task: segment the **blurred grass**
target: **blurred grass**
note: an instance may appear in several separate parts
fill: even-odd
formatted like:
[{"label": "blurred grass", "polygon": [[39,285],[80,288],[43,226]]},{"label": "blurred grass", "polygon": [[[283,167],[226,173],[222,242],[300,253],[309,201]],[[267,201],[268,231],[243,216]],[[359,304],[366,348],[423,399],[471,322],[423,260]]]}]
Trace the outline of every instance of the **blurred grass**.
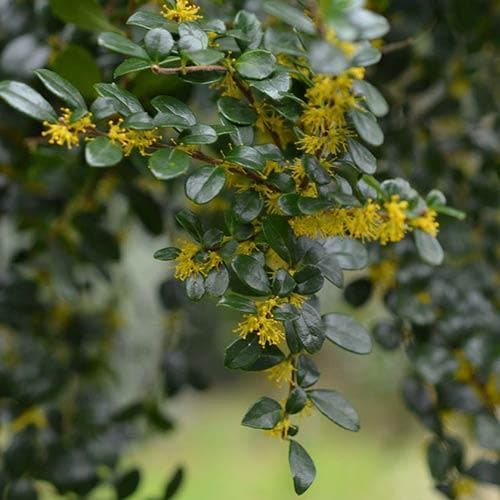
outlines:
[{"label": "blurred grass", "polygon": [[[145,476],[141,489],[133,498],[142,500],[153,497],[163,491],[165,480],[178,464],[186,465],[186,481],[177,498],[182,500],[291,500],[295,498],[287,464],[287,445],[260,432],[240,426],[241,417],[251,402],[259,397],[260,391],[234,387],[227,391],[222,390],[201,395],[189,395],[176,402],[175,414],[183,417],[180,426],[172,435],[153,438],[132,450],[127,461],[142,466]],[[440,498],[433,492],[423,459],[422,437],[414,428],[409,415],[407,430],[392,424],[392,417],[385,422],[377,418],[368,418],[361,432],[354,434],[341,429],[319,415],[306,418],[303,431],[297,438],[308,450],[316,461],[318,473],[317,480],[303,498],[314,500],[431,500]],[[386,413],[391,413],[392,409],[386,406]]]}]

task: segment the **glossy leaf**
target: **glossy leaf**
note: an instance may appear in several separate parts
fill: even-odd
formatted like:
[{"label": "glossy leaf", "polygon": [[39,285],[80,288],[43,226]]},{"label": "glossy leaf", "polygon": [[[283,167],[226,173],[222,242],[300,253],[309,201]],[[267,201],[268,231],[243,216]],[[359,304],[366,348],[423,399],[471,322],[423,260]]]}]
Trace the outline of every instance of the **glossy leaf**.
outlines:
[{"label": "glossy leaf", "polygon": [[123,156],[122,150],[120,146],[113,143],[106,137],[98,137],[90,141],[86,144],[85,155],[86,162],[93,167],[108,167],[116,165],[122,160]]},{"label": "glossy leaf", "polygon": [[368,331],[350,316],[341,314],[332,314],[323,315],[323,320],[326,326],[325,334],[330,341],[347,350],[356,354],[369,354],[372,349],[372,343]]},{"label": "glossy leaf", "polygon": [[289,451],[289,463],[293,480],[295,492],[299,495],[303,494],[312,484],[316,476],[316,469],[314,463],[309,455],[306,451],[300,444],[293,440],[290,440]]},{"label": "glossy leaf", "polygon": [[324,415],[339,426],[351,431],[358,431],[360,427],[358,414],[347,400],[337,392],[333,390],[320,389],[307,391],[309,398],[316,408]]},{"label": "glossy leaf", "polygon": [[188,171],[190,164],[190,157],[182,151],[174,149],[162,149],[157,151],[151,156],[149,157],[148,166],[151,171],[156,178],[162,180],[169,180],[180,176],[184,174]]},{"label": "glossy leaf", "polygon": [[0,84],[0,97],[4,99],[8,104],[18,111],[27,115],[39,121],[57,122],[57,116],[53,108],[40,94],[24,83],[12,81],[2,81]]}]

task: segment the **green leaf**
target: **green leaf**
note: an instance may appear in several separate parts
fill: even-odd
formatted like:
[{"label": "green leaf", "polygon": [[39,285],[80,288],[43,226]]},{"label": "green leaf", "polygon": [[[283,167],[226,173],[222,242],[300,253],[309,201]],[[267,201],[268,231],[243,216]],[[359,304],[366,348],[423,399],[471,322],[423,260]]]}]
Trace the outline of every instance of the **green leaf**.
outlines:
[{"label": "green leaf", "polygon": [[384,135],[373,114],[369,112],[364,112],[356,110],[351,110],[350,116],[357,131],[360,137],[367,143],[374,146],[380,146],[384,140]]},{"label": "green leaf", "polygon": [[281,268],[276,270],[274,276],[272,286],[273,293],[281,297],[289,296],[296,287],[296,283],[292,276],[284,269]]},{"label": "green leaf", "polygon": [[263,155],[258,151],[254,148],[249,146],[236,146],[226,158],[229,161],[235,163],[244,167],[250,170],[259,171],[259,172],[263,170],[265,163],[265,159]]},{"label": "green leaf", "polygon": [[321,271],[318,267],[311,265],[306,265],[296,272],[293,277],[297,284],[296,290],[298,294],[305,295],[311,295],[319,291],[323,287],[324,281],[323,275]]},{"label": "green leaf", "polygon": [[319,260],[319,261],[315,263],[315,266],[320,269],[326,279],[336,286],[342,288],[344,284],[344,278],[342,269],[337,258],[333,255],[326,255]]},{"label": "green leaf", "polygon": [[174,40],[169,31],[161,28],[155,28],[148,31],[144,39],[145,47],[147,52],[152,59],[156,61],[159,61],[167,56],[171,51],[174,45]]},{"label": "green leaf", "polygon": [[127,498],[133,494],[137,489],[139,485],[141,477],[140,471],[138,469],[134,468],[121,475],[114,481],[114,485],[117,497],[119,500]]},{"label": "green leaf", "polygon": [[368,254],[365,246],[359,241],[347,238],[328,238],[324,246],[327,253],[334,256],[343,270],[356,270],[365,268],[368,263]]},{"label": "green leaf", "polygon": [[290,440],[289,451],[289,463],[294,485],[295,492],[299,495],[303,494],[312,484],[316,476],[316,469],[313,461],[307,452],[300,444],[293,440]]},{"label": "green leaf", "polygon": [[174,149],[162,149],[157,151],[149,158],[148,167],[156,178],[162,180],[169,180],[180,176],[184,174],[188,171],[190,164],[190,157],[182,151]]},{"label": "green leaf", "polygon": [[35,71],[36,76],[40,79],[47,89],[57,96],[74,109],[88,109],[85,101],[79,91],[69,82],[54,72],[46,69],[40,69]]},{"label": "green leaf", "polygon": [[40,94],[24,83],[12,81],[2,81],[0,84],[0,97],[4,99],[8,104],[18,111],[27,115],[36,120],[40,121],[57,122],[57,116],[53,108]]},{"label": "green leaf", "polygon": [[259,337],[254,334],[244,339],[240,338],[236,340],[226,348],[225,355],[224,364],[227,368],[234,369],[243,369],[252,364],[256,361],[262,351],[262,347],[258,343]]},{"label": "green leaf", "polygon": [[319,389],[307,391],[309,398],[314,405],[322,414],[341,427],[354,432],[358,431],[360,428],[359,418],[357,413],[350,403],[337,392],[333,390]]},{"label": "green leaf", "polygon": [[198,169],[187,178],[185,188],[187,197],[198,204],[203,204],[207,203],[216,197],[222,190],[226,181],[225,171],[223,167],[219,167],[215,168],[211,166],[207,166]]},{"label": "green leaf", "polygon": [[356,53],[352,61],[352,66],[369,66],[378,63],[381,59],[382,55],[380,51],[373,47],[363,47]]},{"label": "green leaf", "polygon": [[200,242],[202,241],[204,232],[199,218],[194,213],[187,209],[183,209],[176,214],[176,221],[196,240]]},{"label": "green leaf", "polygon": [[368,82],[363,80],[356,80],[353,84],[353,88],[356,94],[364,96],[367,107],[376,117],[383,117],[388,113],[389,109],[388,103],[378,89]]},{"label": "green leaf", "polygon": [[152,130],[154,127],[153,122],[151,118],[148,113],[143,111],[129,115],[123,122],[123,127],[132,129],[137,130]]},{"label": "green leaf", "polygon": [[253,257],[245,255],[237,255],[233,260],[231,265],[233,270],[241,281],[252,290],[255,292],[265,295],[269,294],[271,290],[268,276],[261,262]]},{"label": "green leaf", "polygon": [[438,240],[431,235],[418,229],[414,231],[414,235],[417,249],[420,256],[424,261],[431,265],[437,266],[443,263],[444,253]]},{"label": "green leaf", "polygon": [[452,355],[454,354],[445,347],[437,346],[428,344],[424,344],[415,354],[414,364],[417,373],[429,383],[436,384],[442,380],[450,377],[459,367],[457,359]]},{"label": "green leaf", "polygon": [[269,430],[273,428],[278,424],[282,417],[282,406],[276,401],[267,397],[263,397],[254,404],[247,412],[243,418],[242,425],[253,428],[260,429],[267,429]]},{"label": "green leaf", "polygon": [[165,261],[171,261],[176,259],[180,253],[179,249],[175,247],[166,247],[155,252],[153,256],[156,260]]},{"label": "green leaf", "polygon": [[114,52],[115,52],[140,59],[149,60],[149,57],[146,51],[141,47],[122,35],[114,32],[107,32],[100,34],[98,40],[98,44]]},{"label": "green leaf", "polygon": [[482,414],[475,417],[475,432],[478,441],[481,446],[489,450],[496,450],[500,449],[500,424],[496,418],[487,414]]},{"label": "green leaf", "polygon": [[369,354],[372,349],[372,344],[370,336],[366,329],[354,320],[351,316],[340,314],[335,314],[331,313],[323,316],[323,320],[326,326],[325,335],[332,342],[348,351],[358,354]]},{"label": "green leaf", "polygon": [[243,339],[238,339],[231,344],[226,350],[224,363],[227,368],[234,369],[238,369],[250,371],[259,371],[267,369],[280,363],[285,360],[285,356],[277,346],[269,345],[262,347],[259,343],[259,338],[256,334],[252,334]]},{"label": "green leaf", "polygon": [[372,174],[376,172],[377,166],[377,161],[374,155],[364,146],[358,142],[353,139],[348,138],[348,142],[349,148],[349,153],[352,160],[355,165],[363,172],[367,174]]},{"label": "green leaf", "polygon": [[264,236],[267,242],[276,253],[283,259],[290,264],[295,261],[296,253],[296,239],[286,219],[280,216],[273,215],[266,218],[263,223],[262,226]]},{"label": "green leaf", "polygon": [[285,97],[285,93],[290,89],[291,83],[291,77],[286,73],[280,73],[270,78],[258,81],[254,81],[250,82],[250,86],[255,88],[269,97],[274,100],[279,100]]},{"label": "green leaf", "polygon": [[137,72],[145,70],[150,69],[151,63],[142,59],[132,58],[128,58],[119,65],[115,70],[113,76],[115,79],[119,77],[130,73]]},{"label": "green leaf", "polygon": [[175,98],[168,96],[156,96],[151,102],[153,106],[159,113],[155,119],[155,125],[160,126],[180,128],[192,127],[192,126],[196,125],[196,117],[189,107],[181,101]]},{"label": "green leaf", "polygon": [[453,464],[452,465],[451,459],[447,445],[436,438],[430,442],[427,448],[427,461],[432,477],[437,481],[444,481]]},{"label": "green leaf", "polygon": [[264,10],[269,14],[277,18],[296,29],[310,35],[316,34],[316,28],[313,21],[300,10],[282,1],[272,0],[274,1],[266,1],[263,5]]},{"label": "green leaf", "polygon": [[207,49],[208,45],[208,35],[196,25],[192,23],[184,23],[179,26],[179,35],[180,37],[178,42],[179,50],[185,52],[192,52]]},{"label": "green leaf", "polygon": [[156,13],[144,10],[140,10],[136,12],[128,19],[126,24],[143,28],[149,30],[157,28],[162,28],[170,32],[177,32],[177,23],[171,21]]},{"label": "green leaf", "polygon": [[256,121],[258,116],[256,112],[247,105],[244,101],[230,97],[221,97],[217,103],[218,110],[227,120],[240,125],[253,125]]},{"label": "green leaf", "polygon": [[200,273],[194,273],[187,278],[185,283],[186,287],[186,292],[189,299],[193,301],[198,301],[202,299],[205,294],[205,281],[203,277]]},{"label": "green leaf", "polygon": [[350,66],[343,52],[326,41],[318,40],[311,43],[309,49],[309,58],[311,66],[314,72],[325,74],[338,75]]},{"label": "green leaf", "polygon": [[142,112],[145,111],[135,95],[127,91],[122,89],[115,84],[98,83],[94,86],[100,96],[108,98],[112,100],[116,111],[123,116],[127,116],[131,114]]},{"label": "green leaf", "polygon": [[260,50],[251,50],[243,53],[238,59],[235,65],[235,69],[242,77],[257,80],[262,80],[268,77],[274,71],[276,64],[276,59],[273,54],[267,51],[258,49]]},{"label": "green leaf", "polygon": [[192,51],[187,54],[189,59],[197,65],[210,65],[215,64],[224,58],[224,53],[217,50],[210,48],[205,49]]},{"label": "green leaf", "polygon": [[116,165],[122,160],[123,156],[122,150],[120,146],[111,142],[107,137],[98,137],[91,141],[87,142],[85,150],[85,157],[87,164],[93,167],[107,167]]},{"label": "green leaf", "polygon": [[220,299],[217,305],[226,307],[243,312],[253,314],[257,311],[256,307],[253,301],[243,296],[233,293],[228,293]]},{"label": "green leaf", "polygon": [[320,314],[313,306],[306,302],[302,306],[299,318],[293,321],[293,325],[296,333],[307,352],[313,354],[317,352],[321,349],[325,338],[324,327]]},{"label": "green leaf", "polygon": [[170,500],[175,496],[178,491],[184,480],[184,468],[179,466],[169,480],[166,486],[164,496],[163,494],[162,500]]},{"label": "green leaf", "polygon": [[234,22],[234,26],[235,30],[238,34],[238,43],[245,48],[254,49],[258,47],[262,39],[263,34],[260,21],[258,19],[255,14],[242,10],[237,13]]},{"label": "green leaf", "polygon": [[249,190],[244,192],[236,194],[234,200],[232,208],[237,217],[244,222],[250,222],[256,219],[262,211],[264,207],[264,202],[260,194],[253,190]]},{"label": "green leaf", "polygon": [[225,266],[226,265],[221,265],[216,268],[210,270],[205,280],[205,286],[207,293],[211,296],[215,297],[219,297],[223,296],[227,289],[229,284],[229,274]]},{"label": "green leaf", "polygon": [[50,5],[55,16],[56,16],[64,22],[74,24],[80,28],[95,31],[106,31],[114,28],[109,22],[105,15],[103,10],[99,4],[98,0],[79,0],[75,2],[69,2],[66,0],[50,0]]},{"label": "green leaf", "polygon": [[287,400],[285,408],[287,413],[292,414],[298,413],[298,412],[302,411],[306,404],[308,399],[307,394],[301,387],[296,387],[291,391],[289,396]]},{"label": "green leaf", "polygon": [[218,137],[216,132],[213,128],[208,125],[198,124],[183,131],[179,136],[178,140],[184,144],[191,144],[195,145],[202,144],[212,144],[218,140]]},{"label": "green leaf", "polygon": [[115,104],[113,100],[109,98],[99,97],[91,104],[90,110],[93,116],[97,120],[102,120],[110,117],[116,114]]},{"label": "green leaf", "polygon": [[315,384],[319,379],[320,373],[315,364],[310,358],[304,355],[300,355],[297,360],[296,367],[296,374],[297,382],[301,387],[306,388],[311,386]]}]

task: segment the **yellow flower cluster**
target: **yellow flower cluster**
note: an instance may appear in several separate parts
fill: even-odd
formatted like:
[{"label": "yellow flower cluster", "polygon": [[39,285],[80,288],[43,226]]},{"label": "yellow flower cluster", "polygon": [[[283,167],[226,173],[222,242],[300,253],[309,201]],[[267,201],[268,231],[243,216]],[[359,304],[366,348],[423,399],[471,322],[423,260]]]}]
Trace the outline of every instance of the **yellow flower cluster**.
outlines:
[{"label": "yellow flower cluster", "polygon": [[347,139],[351,134],[347,125],[347,111],[358,106],[358,99],[352,92],[352,86],[355,79],[362,79],[364,75],[364,68],[352,68],[335,77],[322,75],[315,76],[313,80],[313,86],[307,90],[305,96],[307,104],[300,119],[300,125],[304,134],[297,142],[298,148],[309,154],[337,154],[346,149]]},{"label": "yellow flower cluster", "polygon": [[92,123],[92,117],[91,113],[88,113],[81,118],[71,123],[71,110],[67,108],[62,108],[62,114],[57,123],[51,123],[45,120],[42,125],[48,129],[42,132],[42,137],[48,137],[48,143],[62,146],[66,145],[67,149],[71,149],[75,146],[78,146],[81,135],[86,133],[90,130],[95,129],[95,124]]},{"label": "yellow flower cluster", "polygon": [[253,314],[245,314],[243,319],[234,330],[240,337],[245,338],[251,333],[255,333],[259,338],[259,343],[262,347],[268,344],[273,345],[279,345],[285,338],[285,333],[283,323],[275,319],[272,312],[273,309],[282,303],[278,297],[272,297],[257,304],[257,312]]},{"label": "yellow flower cluster", "polygon": [[108,124],[109,126],[108,137],[113,143],[121,145],[124,156],[130,156],[134,148],[137,148],[142,156],[147,156],[147,148],[151,147],[161,139],[161,135],[156,129],[150,130],[134,130],[122,127],[123,119],[120,118],[117,122],[110,121]]},{"label": "yellow flower cluster", "polygon": [[435,237],[437,236],[438,232],[439,224],[436,219],[437,218],[437,214],[435,210],[430,209],[423,214],[418,217],[411,219],[409,222],[412,227],[416,229],[419,229]]},{"label": "yellow flower cluster", "polygon": [[292,128],[286,125],[284,118],[269,107],[261,103],[253,105],[258,115],[256,126],[257,130],[262,134],[263,141],[273,141],[269,131],[271,131],[278,137],[282,147],[286,147],[289,143],[293,142],[295,138]]},{"label": "yellow flower cluster", "polygon": [[179,23],[196,21],[203,18],[203,16],[199,14],[200,7],[193,4],[188,0],[175,0],[175,7],[171,7],[165,4],[162,9],[162,14],[166,19],[174,21]]},{"label": "yellow flower cluster", "polygon": [[293,382],[293,377],[295,369],[292,360],[288,359],[265,371],[267,373],[268,379],[275,382],[281,387],[284,382],[289,384]]},{"label": "yellow flower cluster", "polygon": [[411,219],[407,217],[408,202],[395,195],[381,206],[370,200],[363,207],[337,208],[315,214],[295,217],[289,221],[297,236],[307,236],[311,238],[323,238],[336,236],[341,237],[347,236],[365,241],[378,241],[383,245],[392,242],[397,242],[403,239],[406,232],[418,228],[434,236],[437,236],[438,224],[435,220],[436,215],[434,211],[430,210],[416,218]]},{"label": "yellow flower cluster", "polygon": [[218,253],[214,251],[207,252],[207,256],[202,260],[197,260],[196,257],[202,248],[198,244],[186,241],[181,243],[181,251],[175,260],[176,265],[175,274],[174,273],[175,278],[184,281],[193,274],[199,274],[206,276],[210,270],[218,267],[222,263],[222,259]]}]

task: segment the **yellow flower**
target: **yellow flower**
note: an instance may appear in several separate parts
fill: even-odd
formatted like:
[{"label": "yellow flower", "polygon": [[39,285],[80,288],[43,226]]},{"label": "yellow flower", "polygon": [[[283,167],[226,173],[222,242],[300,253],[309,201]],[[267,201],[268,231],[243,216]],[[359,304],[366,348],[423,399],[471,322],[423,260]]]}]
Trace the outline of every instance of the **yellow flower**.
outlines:
[{"label": "yellow flower", "polygon": [[282,322],[275,319],[271,310],[279,305],[280,301],[276,297],[272,297],[256,305],[258,311],[253,314],[245,314],[243,320],[234,330],[240,337],[245,338],[251,333],[255,333],[259,338],[259,343],[262,347],[268,344],[273,345],[280,344],[285,338],[284,326]]},{"label": "yellow flower", "polygon": [[351,42],[342,40],[338,37],[334,29],[328,27],[326,34],[326,40],[332,45],[338,48],[348,57],[352,57],[358,48],[357,45]]},{"label": "yellow flower", "polygon": [[162,14],[166,19],[174,21],[179,23],[186,22],[190,22],[202,19],[203,16],[199,14],[200,7],[193,4],[188,0],[175,0],[175,7],[171,7],[165,4],[162,9]]},{"label": "yellow flower", "polygon": [[347,126],[347,113],[350,109],[358,107],[358,98],[352,92],[353,80],[364,75],[361,68],[353,68],[335,77],[322,75],[314,76],[313,85],[305,92],[306,104],[299,122],[304,135],[297,141],[297,147],[309,154],[336,154],[346,150],[348,138],[351,134]]},{"label": "yellow flower", "polygon": [[293,383],[293,376],[295,369],[291,360],[288,359],[275,366],[266,370],[265,371],[269,380],[276,382],[280,388],[284,383]]},{"label": "yellow flower", "polygon": [[122,127],[123,119],[120,118],[116,123],[112,121],[108,122],[109,127],[108,134],[108,138],[114,143],[122,146],[124,156],[130,156],[134,148],[137,148],[142,156],[148,156],[147,148],[151,147],[161,139],[161,136],[157,130],[158,129],[148,130],[134,130]]},{"label": "yellow flower", "polygon": [[415,229],[419,229],[435,237],[437,236],[438,232],[439,224],[436,220],[437,214],[435,210],[428,210],[418,217],[409,220],[409,224]]},{"label": "yellow flower", "polygon": [[385,219],[380,228],[379,237],[380,242],[383,246],[389,242],[397,242],[403,239],[405,234],[407,216],[405,211],[408,207],[408,201],[400,201],[399,195],[393,195],[390,201],[384,203],[384,207],[386,214]]},{"label": "yellow flower", "polygon": [[470,382],[474,377],[474,373],[473,368],[471,364],[465,356],[463,350],[459,350],[454,354],[459,364],[457,369],[454,374],[455,381],[463,382]]},{"label": "yellow flower", "polygon": [[290,219],[290,224],[294,232],[298,236],[306,236],[313,239],[318,238],[323,238],[337,236],[341,237],[346,235],[346,222],[348,218],[348,210],[343,208],[337,208],[315,214],[295,217]]},{"label": "yellow flower", "polygon": [[219,81],[214,83],[209,87],[219,89],[222,96],[233,97],[241,100],[242,94],[231,72],[232,71],[227,71],[223,78]]},{"label": "yellow flower", "polygon": [[475,488],[475,483],[472,479],[468,478],[460,478],[454,482],[453,487],[453,493],[455,498],[462,498],[470,495],[474,492]]},{"label": "yellow flower", "polygon": [[281,420],[273,429],[266,431],[270,437],[279,438],[286,440],[288,437],[288,432],[292,424],[288,417]]},{"label": "yellow flower", "polygon": [[496,373],[492,373],[487,381],[485,385],[485,393],[490,402],[493,406],[500,405],[500,379]]},{"label": "yellow flower", "polygon": [[254,241],[250,240],[246,241],[245,241],[238,244],[237,251],[238,254],[249,255],[255,251],[257,250],[257,246]]},{"label": "yellow flower", "polygon": [[384,260],[370,266],[368,270],[369,275],[371,279],[376,285],[380,289],[384,291],[393,286],[396,282],[397,265],[395,261],[389,260]]},{"label": "yellow flower", "polygon": [[66,145],[67,149],[71,149],[75,146],[78,146],[80,140],[80,136],[95,128],[95,124],[92,123],[92,116],[90,112],[74,122],[71,122],[71,111],[67,108],[62,108],[62,114],[57,123],[51,123],[45,120],[42,125],[48,129],[42,132],[42,136],[49,138],[48,142],[51,144],[56,144],[60,146]]},{"label": "yellow flower", "polygon": [[353,208],[347,211],[347,215],[345,222],[346,228],[352,238],[364,240],[372,240],[376,239],[381,221],[381,217],[379,213],[380,206],[371,200],[369,200],[365,206],[361,208]]},{"label": "yellow flower", "polygon": [[11,426],[13,431],[17,433],[21,431],[30,425],[33,425],[39,428],[43,428],[47,427],[47,419],[45,414],[41,408],[37,407],[33,407],[25,411],[12,422]]},{"label": "yellow flower", "polygon": [[175,278],[183,281],[193,274],[199,274],[206,276],[210,270],[216,268],[222,264],[222,259],[218,253],[214,251],[209,251],[203,260],[198,260],[195,258],[202,248],[199,245],[192,242],[186,241],[181,243],[181,251],[175,260],[176,264],[175,275],[174,273]]}]

